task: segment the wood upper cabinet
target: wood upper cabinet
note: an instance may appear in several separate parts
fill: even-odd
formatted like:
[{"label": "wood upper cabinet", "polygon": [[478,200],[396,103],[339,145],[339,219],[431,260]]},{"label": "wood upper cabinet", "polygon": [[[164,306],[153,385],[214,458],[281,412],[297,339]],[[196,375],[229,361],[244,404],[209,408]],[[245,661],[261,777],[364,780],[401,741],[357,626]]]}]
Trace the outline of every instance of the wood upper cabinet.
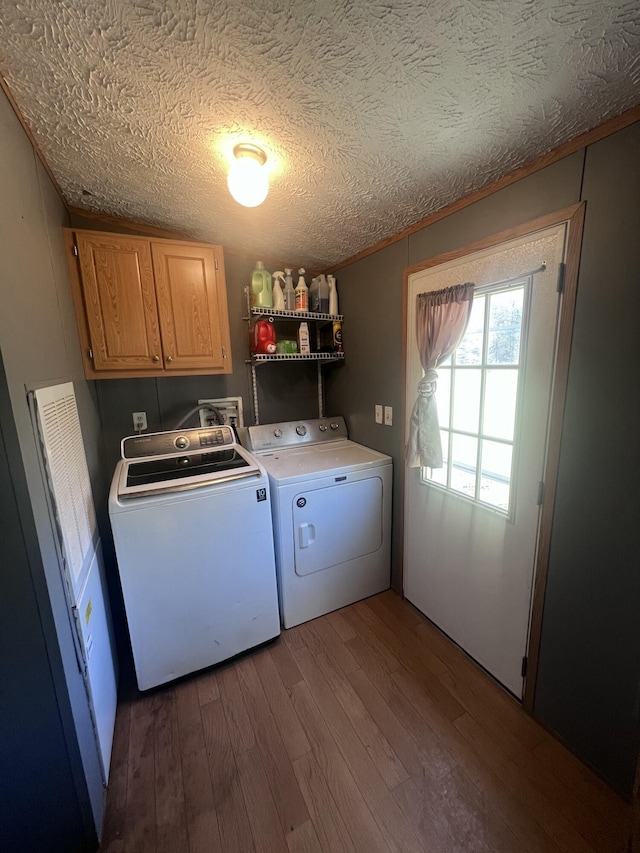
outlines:
[{"label": "wood upper cabinet", "polygon": [[119,378],[129,376],[188,375],[201,373],[230,373],[232,368],[223,256],[221,247],[197,243],[126,236],[108,233],[65,229],[65,239],[69,253],[71,277],[87,378]]}]

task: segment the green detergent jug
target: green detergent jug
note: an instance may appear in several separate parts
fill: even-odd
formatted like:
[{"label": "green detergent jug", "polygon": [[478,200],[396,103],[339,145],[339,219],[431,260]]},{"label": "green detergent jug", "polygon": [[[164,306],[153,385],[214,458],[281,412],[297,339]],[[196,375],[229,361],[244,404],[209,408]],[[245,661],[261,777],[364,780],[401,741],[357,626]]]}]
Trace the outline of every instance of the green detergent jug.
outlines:
[{"label": "green detergent jug", "polygon": [[251,305],[257,307],[269,308],[273,307],[272,296],[272,278],[269,272],[265,269],[262,261],[257,261],[256,266],[252,273],[251,284]]}]

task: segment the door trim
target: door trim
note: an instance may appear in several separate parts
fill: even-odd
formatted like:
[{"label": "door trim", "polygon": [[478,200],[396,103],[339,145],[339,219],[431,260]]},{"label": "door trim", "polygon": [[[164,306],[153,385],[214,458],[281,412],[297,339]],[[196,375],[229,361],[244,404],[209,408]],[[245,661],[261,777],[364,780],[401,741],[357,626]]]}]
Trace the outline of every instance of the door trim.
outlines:
[{"label": "door trim", "polygon": [[[532,715],[539,657],[540,641],[550,548],[551,530],[554,510],[565,400],[568,376],[582,237],[586,203],[582,202],[542,217],[408,267],[403,272],[403,393],[402,436],[406,435],[407,422],[411,414],[406,408],[407,382],[407,326],[409,278],[416,273],[536,232],[554,226],[567,223],[566,264],[558,327],[557,347],[554,369],[544,473],[545,497],[541,508],[534,563],[534,581],[529,634],[527,646],[527,672],[523,696],[523,708]],[[402,502],[400,535],[404,542],[404,506],[405,470],[403,465],[400,494]],[[404,594],[404,568],[401,561],[399,583]]]}]

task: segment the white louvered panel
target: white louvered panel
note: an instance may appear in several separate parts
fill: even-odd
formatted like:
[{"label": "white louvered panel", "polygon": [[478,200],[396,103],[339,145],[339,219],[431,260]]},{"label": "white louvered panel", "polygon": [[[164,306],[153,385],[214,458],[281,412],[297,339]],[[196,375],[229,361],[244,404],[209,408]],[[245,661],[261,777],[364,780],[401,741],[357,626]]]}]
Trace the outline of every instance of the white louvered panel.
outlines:
[{"label": "white louvered panel", "polygon": [[62,541],[65,561],[76,592],[79,593],[79,580],[93,548],[93,535],[96,528],[95,513],[80,426],[72,382],[35,391],[38,419],[48,478]]}]

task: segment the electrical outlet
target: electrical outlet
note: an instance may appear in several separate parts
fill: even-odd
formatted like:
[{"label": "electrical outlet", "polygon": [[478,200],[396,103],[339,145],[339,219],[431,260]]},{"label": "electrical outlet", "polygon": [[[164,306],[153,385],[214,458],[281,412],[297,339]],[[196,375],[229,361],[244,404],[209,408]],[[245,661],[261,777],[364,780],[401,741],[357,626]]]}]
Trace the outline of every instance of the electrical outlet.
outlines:
[{"label": "electrical outlet", "polygon": [[383,423],[383,409],[382,405],[375,404],[375,421],[378,425]]},{"label": "electrical outlet", "polygon": [[384,421],[385,425],[392,426],[393,422],[393,411],[391,406],[384,406]]},{"label": "electrical outlet", "polygon": [[147,416],[146,412],[133,412],[132,415],[133,423],[135,432],[139,433],[147,429]]}]

